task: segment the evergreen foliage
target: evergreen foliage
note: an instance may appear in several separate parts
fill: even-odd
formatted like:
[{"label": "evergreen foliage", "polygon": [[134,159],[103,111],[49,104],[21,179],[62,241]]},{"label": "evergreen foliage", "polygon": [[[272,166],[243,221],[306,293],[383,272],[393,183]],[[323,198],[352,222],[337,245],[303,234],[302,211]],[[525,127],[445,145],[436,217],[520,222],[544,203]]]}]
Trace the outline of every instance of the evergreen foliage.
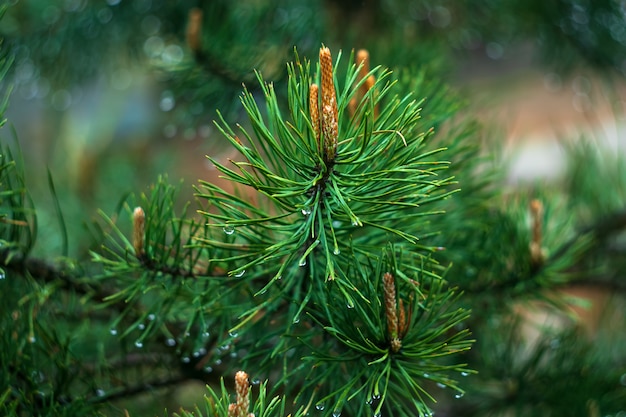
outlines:
[{"label": "evergreen foliage", "polygon": [[[208,45],[224,60],[224,71],[193,98],[228,95],[222,84],[247,79],[240,103],[248,120],[232,126],[227,114],[217,113],[216,129],[238,154],[226,162],[208,156],[226,182],[198,181],[194,201],[180,205],[180,188],[163,175],[146,192],[124,196],[113,213],[102,212],[89,228],[95,242],[88,259],[41,259],[31,255],[38,231],[38,209],[30,199],[19,148],[2,143],[0,150],[0,414],[12,416],[130,415],[123,401],[149,391],[159,393],[193,379],[207,383],[205,398],[189,409],[177,409],[176,416],[268,417],[273,416],[431,416],[621,415],[626,412],[626,347],[624,309],[624,248],[626,173],[623,156],[605,155],[588,142],[568,148],[570,171],[559,183],[507,189],[502,171],[483,150],[480,125],[457,116],[461,99],[422,70],[371,68],[365,51],[352,52],[347,60],[322,45],[318,61],[295,56],[284,72],[256,73],[253,79],[244,74],[258,56],[243,63],[240,50],[205,41],[209,35],[199,27],[186,33],[195,63],[167,68],[169,75],[189,86],[215,70]],[[572,318],[567,290],[578,283],[616,293],[614,316],[605,317],[594,344]],[[590,60],[605,67],[617,65],[588,39],[574,37],[576,50],[594,49]],[[462,10],[472,20],[470,2],[428,4],[415,1],[418,8]],[[537,312],[558,320],[559,326],[535,329],[525,316]],[[555,17],[536,1],[526,9],[536,24]],[[239,16],[226,2],[216,2],[194,19],[219,19],[205,11],[221,7],[222,16]],[[265,7],[248,9],[250,22],[264,21]],[[284,41],[269,22],[266,33],[274,46]],[[595,4],[564,4],[599,16]],[[4,54],[0,61],[0,76],[6,77],[12,58]],[[601,3],[607,15],[618,13],[614,2]],[[240,44],[253,45],[248,33],[237,32]],[[498,7],[488,1],[482,11],[491,17]],[[582,32],[581,15],[567,20]],[[124,3],[115,12],[140,13]],[[257,50],[272,53],[272,48],[260,41]],[[406,5],[402,2],[387,2],[387,10]],[[53,196],[58,199],[51,174],[48,180]],[[227,25],[211,35],[220,40]],[[308,44],[302,57],[316,55]],[[61,229],[66,220],[57,204]],[[187,21],[180,12],[172,22]]]}]

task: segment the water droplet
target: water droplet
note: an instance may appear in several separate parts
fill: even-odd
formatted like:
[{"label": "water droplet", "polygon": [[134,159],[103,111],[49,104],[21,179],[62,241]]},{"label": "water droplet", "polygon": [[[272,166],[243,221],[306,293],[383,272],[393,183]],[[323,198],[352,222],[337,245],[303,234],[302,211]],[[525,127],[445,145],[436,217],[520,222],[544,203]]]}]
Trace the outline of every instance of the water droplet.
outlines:
[{"label": "water droplet", "polygon": [[438,382],[437,385],[439,388],[445,389],[446,387],[446,385],[440,382]]},{"label": "water droplet", "polygon": [[244,269],[234,274],[234,277],[239,278],[243,276],[245,274],[246,270]]},{"label": "water droplet", "polygon": [[211,373],[213,370],[214,369],[210,366],[206,366],[204,369],[205,372],[207,373]]},{"label": "water droplet", "polygon": [[148,320],[153,321],[155,320],[156,316],[156,315],[152,313],[147,316],[148,318]]},{"label": "water droplet", "polygon": [[326,405],[322,402],[318,403],[317,403],[315,407],[316,409],[321,411],[324,410],[325,406]]},{"label": "water droplet", "polygon": [[142,341],[138,340],[135,342],[135,346],[138,348],[142,348],[143,346],[143,345]]},{"label": "water droplet", "polygon": [[97,389],[96,391],[96,395],[99,397],[104,397],[106,393],[105,392],[103,389]]},{"label": "water droplet", "polygon": [[374,413],[373,417],[380,417],[382,416],[381,412],[378,412]]},{"label": "water droplet", "polygon": [[381,395],[379,394],[374,394],[372,397],[373,400],[379,400],[381,397]]},{"label": "water droplet", "polygon": [[141,323],[138,325],[138,329],[140,330],[144,330],[145,328],[145,324]]},{"label": "water droplet", "polygon": [[258,385],[260,384],[260,380],[258,377],[251,380],[252,385]]},{"label": "water droplet", "polygon": [[230,331],[229,334],[230,337],[236,338],[238,336],[238,332],[236,331]]},{"label": "water droplet", "polygon": [[230,353],[230,357],[232,358],[236,358],[238,355],[239,354],[235,351],[234,351]]},{"label": "water droplet", "polygon": [[2,280],[6,278],[6,275],[4,271],[0,270],[0,280]]},{"label": "water droplet", "polygon": [[306,258],[304,256],[299,262],[299,266],[302,267],[306,266],[307,262]]},{"label": "water droplet", "polygon": [[626,386],[626,373],[625,373],[621,375],[620,379],[620,383],[624,386]]},{"label": "water droplet", "polygon": [[190,362],[190,358],[188,357],[184,357],[181,359],[183,363],[188,363]]},{"label": "water droplet", "polygon": [[371,405],[373,402],[373,398],[369,398],[366,402],[366,404]]},{"label": "water droplet", "polygon": [[222,364],[222,360],[221,359],[217,359],[214,363],[217,367],[218,366]]},{"label": "water droplet", "polygon": [[469,372],[467,372],[463,371],[462,373],[461,371],[461,376],[466,377],[469,375]]},{"label": "water droplet", "polygon": [[172,347],[176,345],[176,342],[174,338],[168,338],[166,341],[166,345],[170,347]]},{"label": "water droplet", "polygon": [[303,208],[301,211],[304,216],[307,216],[311,214],[311,210],[308,208]]},{"label": "water droplet", "polygon": [[41,383],[46,380],[44,373],[40,371],[32,371],[31,374],[32,379],[40,383]]},{"label": "water droplet", "polygon": [[223,227],[223,230],[226,235],[231,235],[233,234],[235,230],[234,226],[230,225],[227,225]]},{"label": "water droplet", "polygon": [[31,344],[36,342],[36,337],[32,335],[31,334],[28,338],[28,342],[31,343]]},{"label": "water droplet", "polygon": [[200,356],[200,352],[198,351],[194,351],[192,354],[192,356],[196,358]]},{"label": "water droplet", "polygon": [[500,44],[496,42],[489,42],[486,46],[486,48],[485,48],[487,56],[493,60],[498,60],[502,58],[504,54],[504,47]]},{"label": "water droplet", "polygon": [[338,249],[337,247],[333,250],[333,254],[335,255],[339,255],[340,253],[339,247]]},{"label": "water droplet", "polygon": [[337,417],[341,416],[341,410],[334,410],[332,414],[333,417]]},{"label": "water droplet", "polygon": [[173,94],[169,91],[165,91],[162,95],[159,105],[160,109],[165,112],[168,112],[172,110],[175,106],[175,100]]},{"label": "water droplet", "polygon": [[71,106],[72,102],[72,96],[70,92],[61,88],[60,90],[54,92],[51,98],[51,104],[56,110],[63,111],[67,110]]},{"label": "water droplet", "polygon": [[361,223],[359,219],[357,218],[355,218],[352,222],[352,226],[361,226]]},{"label": "water droplet", "polygon": [[118,332],[115,328],[111,328],[110,330],[110,334],[113,335],[117,335],[118,333]]},{"label": "water droplet", "polygon": [[177,64],[181,62],[184,56],[184,51],[179,45],[173,44],[169,45],[165,48],[161,57],[163,62],[166,64]]},{"label": "water droplet", "polygon": [[425,378],[429,378],[430,375],[428,373],[424,373],[423,376]]},{"label": "water droplet", "polygon": [[202,337],[206,339],[207,338],[211,335],[210,334],[208,331],[206,331],[202,333]]},{"label": "water droplet", "polygon": [[559,348],[560,344],[560,340],[557,338],[553,338],[550,343],[550,347],[554,350]]},{"label": "water droplet", "polygon": [[462,398],[464,395],[464,393],[462,392],[458,392],[460,393],[455,394],[455,398],[458,399]]}]

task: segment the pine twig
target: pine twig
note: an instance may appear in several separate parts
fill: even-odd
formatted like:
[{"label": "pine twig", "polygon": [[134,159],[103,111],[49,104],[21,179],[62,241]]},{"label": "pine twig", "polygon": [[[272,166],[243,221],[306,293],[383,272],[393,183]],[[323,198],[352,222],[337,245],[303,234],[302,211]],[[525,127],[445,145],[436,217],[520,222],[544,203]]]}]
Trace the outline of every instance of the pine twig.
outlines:
[{"label": "pine twig", "polygon": [[[551,261],[557,260],[563,256],[583,238],[587,236],[591,236],[595,239],[600,241],[605,240],[618,233],[626,229],[626,207],[608,215],[581,229],[576,235],[571,238],[543,261],[541,265],[534,269],[532,274],[524,281],[531,282],[547,268],[551,265]],[[478,294],[486,292],[492,292],[495,294],[505,292],[520,284],[521,281],[514,279],[500,281],[496,283],[488,283],[475,287],[468,287],[463,289],[466,294]],[[559,288],[566,287],[572,284],[577,284],[582,283],[593,286],[606,288],[612,290],[626,291],[626,286],[617,282],[602,280],[593,280],[586,278],[567,282],[555,283],[553,288]]]},{"label": "pine twig", "polygon": [[[79,294],[92,296],[96,300],[101,301],[115,294],[93,284],[87,284],[78,281],[78,276],[64,268],[42,259],[20,255],[8,257],[8,251],[0,251],[0,264],[4,265],[7,270],[18,273],[22,275],[27,274],[31,276],[36,280],[44,283],[61,282],[60,288],[64,290],[72,290]],[[127,307],[123,302],[119,302],[112,305],[119,311],[123,311]]]},{"label": "pine twig", "polygon": [[112,393],[108,395],[94,397],[89,401],[93,404],[107,403],[112,401],[131,397],[160,388],[164,388],[174,386],[183,383],[189,379],[185,376],[179,375],[174,377],[166,379],[158,379],[141,383],[131,387],[127,387],[120,391]]}]

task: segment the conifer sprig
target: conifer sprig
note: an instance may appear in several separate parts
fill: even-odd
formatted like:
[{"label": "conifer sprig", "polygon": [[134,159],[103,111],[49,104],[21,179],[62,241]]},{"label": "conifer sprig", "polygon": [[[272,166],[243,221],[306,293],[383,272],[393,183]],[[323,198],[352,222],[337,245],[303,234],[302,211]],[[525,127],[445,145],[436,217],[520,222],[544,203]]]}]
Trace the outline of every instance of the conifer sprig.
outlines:
[{"label": "conifer sprig", "polygon": [[[131,205],[125,204],[125,210],[112,218],[102,213],[106,241],[101,252],[92,252],[92,260],[105,266],[105,272],[98,278],[103,282],[116,284],[104,301],[108,305],[122,303],[125,307],[109,326],[121,338],[134,335],[133,343],[139,346],[155,335],[172,346],[178,343],[187,343],[186,338],[208,343],[201,335],[210,327],[217,338],[226,338],[227,330],[232,324],[228,314],[207,316],[210,306],[218,310],[226,308],[216,293],[226,297],[236,291],[236,282],[231,282],[232,286],[222,286],[219,277],[226,275],[224,270],[207,262],[211,255],[210,249],[197,247],[194,239],[207,233],[207,227],[188,217],[185,206],[180,213],[175,211],[174,204],[178,189],[162,178],[151,188],[150,193],[139,198],[141,206],[131,210]],[[123,232],[123,213],[133,220],[128,232]],[[189,354],[186,349],[197,349],[194,342],[180,351],[182,355]],[[169,327],[164,324],[174,322],[178,325]]]},{"label": "conifer sprig", "polygon": [[303,407],[293,412],[288,412],[285,399],[278,396],[270,397],[269,392],[268,381],[256,384],[256,388],[251,387],[246,373],[240,370],[235,377],[235,386],[236,400],[234,404],[222,378],[220,382],[220,390],[216,391],[212,387],[207,386],[208,393],[203,404],[195,407],[192,412],[184,410],[173,415],[177,417],[291,417],[302,417],[307,414]]},{"label": "conifer sprig", "polygon": [[[334,66],[328,48],[321,48],[319,71],[312,75],[308,61],[289,64],[288,109],[280,108],[273,85],[259,78],[264,96],[264,110],[247,89],[240,100],[249,117],[253,134],[240,126],[236,133],[222,118],[216,125],[240,153],[242,160],[231,160],[229,166],[210,158],[224,177],[244,187],[231,194],[211,183],[202,181],[197,194],[206,204],[201,212],[214,232],[198,239],[198,247],[209,246],[217,250],[211,264],[228,265],[230,274],[256,293],[257,304],[244,312],[234,329],[261,335],[254,340],[243,338],[241,342],[250,352],[244,363],[271,374],[281,367],[281,384],[303,369],[294,351],[309,356],[316,365],[298,395],[300,401],[313,401],[324,382],[346,362],[353,363],[356,371],[344,379],[335,377],[322,396],[334,406],[323,413],[329,415],[357,396],[364,400],[380,394],[376,412],[401,398],[407,389],[414,394],[413,410],[425,415],[428,409],[423,400],[433,397],[417,381],[424,378],[459,389],[447,371],[463,369],[463,365],[440,364],[437,358],[468,350],[467,330],[453,330],[469,313],[451,307],[455,299],[438,274],[442,269],[426,257],[417,243],[428,216],[441,211],[427,208],[450,195],[451,176],[442,175],[448,164],[436,158],[443,148],[427,145],[432,131],[420,123],[421,102],[397,90],[389,72],[378,67],[364,74],[363,63],[348,65],[345,76],[338,76],[339,58]],[[396,242],[386,265],[400,283],[396,294],[387,303],[397,315],[386,320],[381,272],[370,265],[382,265],[379,253],[391,241]],[[342,351],[340,359],[326,354]],[[323,356],[311,356],[309,349]],[[296,387],[285,386],[289,393]],[[265,358],[256,364],[254,358]]]},{"label": "conifer sprig", "polygon": [[[385,414],[383,415],[422,416],[429,415],[428,401],[435,402],[436,394],[432,392],[432,383],[451,388],[460,395],[464,393],[457,381],[459,374],[471,372],[465,364],[451,362],[454,356],[469,349],[473,341],[469,339],[469,331],[462,325],[469,317],[469,312],[456,306],[459,296],[455,291],[447,288],[444,280],[434,274],[425,272],[432,267],[416,256],[395,254],[391,250],[374,269],[362,268],[363,280],[372,284],[363,289],[363,298],[356,299],[353,306],[347,306],[342,298],[329,294],[325,313],[314,317],[331,337],[325,344],[311,346],[313,354],[305,358],[311,369],[307,378],[307,387],[319,387],[315,401],[319,404],[334,404],[333,408],[321,414],[329,416],[342,409],[351,415]],[[401,333],[399,326],[398,299],[410,300]],[[402,277],[392,291],[390,287],[394,275]],[[330,321],[325,325],[321,322],[326,318]]]},{"label": "conifer sprig", "polygon": [[[390,73],[378,67],[370,72],[377,74],[376,83],[365,93],[352,116],[348,114],[348,103],[367,80],[359,78],[360,66],[350,64],[344,77],[337,76],[338,61],[332,67],[329,49],[320,50],[320,72],[311,75],[309,63],[298,60],[289,66],[289,120],[281,110],[272,84],[266,83],[259,77],[265,99],[265,112],[258,106],[256,98],[246,90],[242,97],[242,103],[249,117],[254,135],[240,127],[236,134],[223,119],[217,125],[220,130],[240,152],[243,161],[230,161],[234,169],[210,158],[225,178],[248,187],[247,192],[257,195],[259,205],[255,206],[211,183],[202,182],[198,195],[209,203],[204,213],[213,228],[235,231],[234,237],[223,239],[214,236],[201,242],[232,251],[220,261],[239,262],[241,266],[231,269],[230,274],[235,275],[261,264],[276,263],[273,280],[298,270],[292,266],[303,265],[314,251],[323,266],[325,279],[336,280],[345,288],[355,288],[348,278],[338,255],[351,246],[370,245],[381,247],[393,235],[400,236],[409,247],[417,244],[422,217],[437,213],[422,207],[450,195],[444,188],[452,179],[439,173],[448,163],[434,159],[442,149],[426,150],[424,143],[433,131],[421,131],[417,122],[420,116],[420,101],[394,91],[394,83],[389,81]],[[321,85],[321,103],[317,109],[317,85]],[[382,107],[379,116],[374,118],[374,106]],[[343,87],[337,86],[338,79],[344,79]]]}]

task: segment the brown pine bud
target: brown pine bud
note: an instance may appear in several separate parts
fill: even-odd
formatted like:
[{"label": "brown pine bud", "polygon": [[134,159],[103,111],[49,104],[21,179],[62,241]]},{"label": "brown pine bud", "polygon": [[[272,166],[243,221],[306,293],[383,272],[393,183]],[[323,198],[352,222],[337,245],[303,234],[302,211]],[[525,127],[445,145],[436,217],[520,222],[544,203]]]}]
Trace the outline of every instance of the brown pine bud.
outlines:
[{"label": "brown pine bud", "polygon": [[[359,66],[359,73],[357,78],[357,82],[362,82],[349,103],[348,109],[351,115],[354,115],[358,106],[366,95],[373,87],[375,85],[376,79],[374,75],[367,75],[370,70],[370,64],[369,51],[362,49],[357,52],[355,59],[356,66]],[[378,117],[378,105],[376,104],[374,108],[374,117]]]},{"label": "brown pine bud", "polygon": [[332,57],[330,51],[327,47],[321,47],[320,52],[321,84],[322,105],[321,108],[322,113],[321,122],[321,129],[324,139],[323,139],[326,161],[330,162],[334,160],[336,153],[338,138],[338,108],[334,83],[333,76]]},{"label": "brown pine bud", "polygon": [[336,154],[338,131],[338,124],[331,105],[325,105],[322,109],[322,130],[324,137],[324,148],[327,162],[334,160]]},{"label": "brown pine bud", "polygon": [[542,264],[545,259],[545,254],[542,245],[542,233],[543,211],[543,205],[540,200],[535,199],[530,202],[531,225],[532,229],[532,235],[530,247],[531,260],[533,264],[538,265]]},{"label": "brown pine bud", "polygon": [[403,301],[402,299],[399,299],[398,304],[398,331],[400,336],[404,336],[405,335],[407,330],[408,330],[408,325],[406,317],[406,314]]},{"label": "brown pine bud", "polygon": [[[367,79],[364,85],[366,86],[367,90],[368,91],[372,89],[375,84],[376,80],[375,76],[374,75],[370,75]],[[374,118],[378,117],[379,111],[379,107],[377,102],[374,106]],[[378,92],[374,91],[374,96],[372,97],[375,97],[377,93]]]},{"label": "brown pine bud", "polygon": [[[356,64],[361,66],[359,72],[358,81],[362,80],[366,78],[369,71],[370,71],[369,53],[366,49],[362,49],[357,51],[356,58]],[[359,89],[359,94],[361,100],[372,86],[367,87],[367,82],[361,85]]]},{"label": "brown pine bud", "polygon": [[192,8],[189,12],[188,19],[188,23],[186,33],[186,38],[187,44],[191,50],[195,53],[201,49],[202,37],[201,38],[202,25],[203,11],[199,8]]},{"label": "brown pine bud", "polygon": [[319,105],[319,95],[318,91],[319,89],[317,84],[313,83],[310,87],[309,94],[309,107],[311,123],[313,128],[316,140],[319,144],[320,138],[320,128]]},{"label": "brown pine bud", "polygon": [[140,207],[136,207],[133,212],[133,245],[136,257],[141,258],[145,253],[144,247],[145,225],[145,215],[144,210]]},{"label": "brown pine bud", "polygon": [[228,417],[239,417],[237,411],[237,405],[233,403],[230,403],[228,409]]},{"label": "brown pine bud", "polygon": [[362,68],[360,72],[361,78],[364,78],[367,73],[368,73],[370,68],[369,53],[366,49],[361,49],[357,51],[356,56],[356,60],[355,60],[357,65],[362,65]]},{"label": "brown pine bud", "polygon": [[542,237],[542,224],[543,208],[543,204],[537,199],[535,199],[530,202],[530,209],[532,220],[532,241],[540,244]]},{"label": "brown pine bud", "polygon": [[383,276],[383,288],[384,294],[385,312],[387,321],[388,335],[391,340],[398,338],[398,328],[397,307],[396,290],[393,276],[389,273],[385,273]]},{"label": "brown pine bud", "polygon": [[237,417],[247,417],[249,412],[250,402],[250,388],[248,376],[246,372],[242,371],[238,371],[235,376],[236,398]]}]

